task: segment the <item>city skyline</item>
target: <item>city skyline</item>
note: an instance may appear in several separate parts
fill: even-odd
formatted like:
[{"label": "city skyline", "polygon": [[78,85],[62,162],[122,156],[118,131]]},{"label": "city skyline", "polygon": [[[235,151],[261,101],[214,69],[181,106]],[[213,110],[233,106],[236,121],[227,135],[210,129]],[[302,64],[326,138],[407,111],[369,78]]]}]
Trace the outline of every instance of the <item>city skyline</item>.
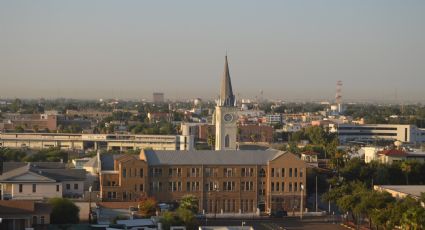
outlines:
[{"label": "city skyline", "polygon": [[0,98],[70,98],[85,99],[108,98],[133,99],[150,99],[153,92],[164,92],[166,99],[217,98],[223,60],[227,49],[232,78],[236,86],[234,90],[237,99],[259,97],[262,90],[264,98],[292,101],[334,100],[336,80],[343,80],[343,101],[371,101],[424,102],[421,86],[425,84],[423,60],[425,56],[425,34],[422,28],[424,19],[425,2],[413,1],[405,4],[394,1],[358,2],[320,1],[316,2],[296,1],[258,3],[249,1],[201,3],[195,1],[167,2],[167,7],[160,3],[148,3],[132,2],[119,3],[107,1],[79,4],[48,1],[43,4],[29,1],[24,3],[8,1],[0,3],[1,18],[0,23],[4,36],[0,36],[0,69]]}]

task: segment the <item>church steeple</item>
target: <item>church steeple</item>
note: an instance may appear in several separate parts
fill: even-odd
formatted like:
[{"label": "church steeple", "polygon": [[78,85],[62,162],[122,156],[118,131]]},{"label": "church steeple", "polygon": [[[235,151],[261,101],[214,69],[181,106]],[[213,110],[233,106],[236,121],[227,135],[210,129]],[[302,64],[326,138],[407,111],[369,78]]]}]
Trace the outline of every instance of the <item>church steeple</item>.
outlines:
[{"label": "church steeple", "polygon": [[220,95],[219,106],[222,106],[231,107],[235,106],[235,97],[232,90],[232,86],[230,76],[228,62],[227,55],[226,53],[225,60],[224,71],[222,79],[221,90]]}]

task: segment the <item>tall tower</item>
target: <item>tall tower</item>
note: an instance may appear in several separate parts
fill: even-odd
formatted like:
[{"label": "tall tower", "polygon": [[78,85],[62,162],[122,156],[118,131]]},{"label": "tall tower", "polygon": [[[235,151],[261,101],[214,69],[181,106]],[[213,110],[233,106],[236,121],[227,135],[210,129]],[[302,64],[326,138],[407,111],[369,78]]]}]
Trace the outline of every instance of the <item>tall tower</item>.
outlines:
[{"label": "tall tower", "polygon": [[338,113],[342,113],[343,112],[342,103],[342,85],[343,85],[341,80],[338,80],[336,86],[336,95],[335,97],[338,110]]},{"label": "tall tower", "polygon": [[233,93],[229,70],[227,56],[226,54],[225,59],[224,72],[223,74],[220,92],[220,97],[215,110],[216,139],[215,140],[215,150],[236,150],[237,125],[236,123],[238,118],[237,113],[236,101],[235,96]]}]

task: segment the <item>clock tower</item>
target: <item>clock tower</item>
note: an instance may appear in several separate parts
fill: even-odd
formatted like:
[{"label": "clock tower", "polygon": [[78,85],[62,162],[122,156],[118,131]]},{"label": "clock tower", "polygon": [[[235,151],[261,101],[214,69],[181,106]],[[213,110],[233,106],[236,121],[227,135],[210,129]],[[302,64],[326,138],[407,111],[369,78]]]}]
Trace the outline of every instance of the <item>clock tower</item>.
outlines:
[{"label": "clock tower", "polygon": [[215,123],[216,129],[215,150],[236,150],[237,148],[236,142],[237,132],[237,121],[238,117],[235,97],[233,93],[228,64],[227,56],[226,54],[225,61],[224,71],[222,79],[220,97],[215,110]]}]

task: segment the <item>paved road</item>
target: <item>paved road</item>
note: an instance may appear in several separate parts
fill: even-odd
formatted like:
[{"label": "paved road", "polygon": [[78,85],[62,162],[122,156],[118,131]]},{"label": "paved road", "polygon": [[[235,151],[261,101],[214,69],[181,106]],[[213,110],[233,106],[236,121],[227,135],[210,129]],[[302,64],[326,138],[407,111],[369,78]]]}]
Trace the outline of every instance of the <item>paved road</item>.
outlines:
[{"label": "paved road", "polygon": [[[299,229],[314,230],[318,229],[333,230],[347,230],[338,224],[328,223],[325,219],[321,218],[313,218],[301,220],[295,217],[287,217],[283,218],[273,218],[249,220],[237,219],[210,219],[206,222],[208,226],[241,226],[243,220],[245,222],[245,226],[252,226],[256,230],[285,230],[283,229],[292,230]],[[205,225],[205,221],[202,221],[202,224]]]}]

